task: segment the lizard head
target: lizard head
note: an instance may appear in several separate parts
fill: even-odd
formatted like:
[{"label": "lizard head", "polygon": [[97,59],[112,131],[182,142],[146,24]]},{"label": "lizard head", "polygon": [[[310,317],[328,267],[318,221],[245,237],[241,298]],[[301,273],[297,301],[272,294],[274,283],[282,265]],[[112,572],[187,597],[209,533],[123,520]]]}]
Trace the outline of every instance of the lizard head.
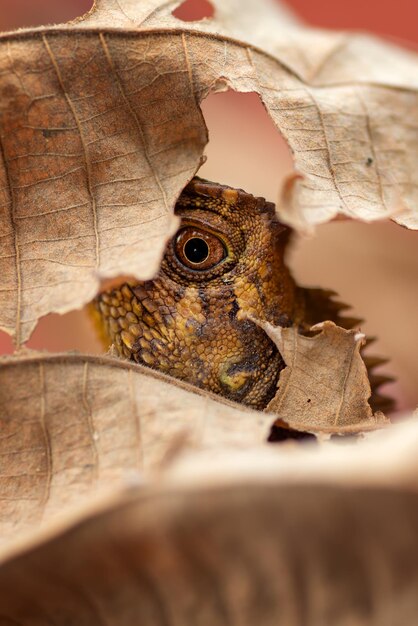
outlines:
[{"label": "lizard head", "polygon": [[284,363],[276,347],[266,334],[252,319],[270,322],[275,325],[288,326],[294,321],[297,307],[296,287],[283,261],[290,230],[276,220],[273,204],[244,192],[195,178],[183,191],[176,205],[176,212],[181,221],[177,232],[167,245],[158,275],[152,280],[139,283],[128,283],[99,295],[94,303],[96,317],[109,344],[113,342],[119,354],[206,389],[257,408],[263,408],[275,393],[278,377]]}]

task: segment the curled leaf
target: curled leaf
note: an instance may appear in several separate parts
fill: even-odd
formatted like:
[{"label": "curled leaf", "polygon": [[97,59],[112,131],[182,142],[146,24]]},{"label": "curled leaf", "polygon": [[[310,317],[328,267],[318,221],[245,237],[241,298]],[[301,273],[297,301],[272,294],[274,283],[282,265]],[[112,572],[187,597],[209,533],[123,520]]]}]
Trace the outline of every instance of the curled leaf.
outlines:
[{"label": "curled leaf", "polygon": [[307,452],[292,448],[278,453],[277,447],[244,452],[228,450],[212,455],[194,455],[159,479],[142,486],[115,490],[105,500],[94,501],[60,526],[51,525],[29,541],[11,544],[0,552],[0,616],[5,625],[33,626],[52,622],[69,626],[110,624],[156,626],[172,623],[232,626],[236,624],[265,626],[310,623],[341,625],[349,623],[400,623],[404,626],[415,626],[417,612],[418,510],[416,464],[417,425],[412,422],[393,439],[392,433],[351,450],[338,448]]},{"label": "curled leaf", "polygon": [[267,323],[261,325],[276,344],[287,366],[281,373],[276,395],[270,402],[266,410],[273,412],[291,428],[297,430],[330,433],[352,433],[373,429],[388,423],[384,415],[378,411],[374,416],[368,401],[371,395],[371,389],[366,367],[359,353],[365,336],[355,330],[346,330],[337,326],[330,320],[311,328],[320,332],[311,336],[301,334],[296,327],[287,328],[275,327]]},{"label": "curled leaf", "polygon": [[165,243],[175,227],[172,213],[176,198],[199,167],[207,135],[199,104],[210,92],[229,87],[238,91],[258,93],[273,121],[292,148],[296,168],[304,178],[293,188],[298,198],[283,205],[281,218],[300,228],[327,221],[339,213],[366,220],[390,217],[411,228],[417,228],[417,56],[363,36],[351,36],[312,30],[297,24],[285,11],[276,12],[265,3],[249,3],[244,12],[247,17],[237,20],[238,2],[214,2],[215,18],[187,24],[171,15],[178,2],[117,0],[101,0],[82,22],[10,34],[0,37],[0,218],[1,256],[0,327],[15,336],[16,344],[26,341],[40,316],[52,311],[64,312],[82,305],[94,295],[100,278],[130,273],[144,280],[155,275]]},{"label": "curled leaf", "polygon": [[223,402],[207,394],[203,397],[196,395],[196,390],[143,367],[117,359],[84,356],[72,354],[49,356],[30,354],[26,356],[2,359],[0,370],[0,534],[3,541],[9,536],[36,526],[127,476],[159,466],[178,441],[192,447],[232,445],[249,446],[266,440],[273,419],[270,415]]}]

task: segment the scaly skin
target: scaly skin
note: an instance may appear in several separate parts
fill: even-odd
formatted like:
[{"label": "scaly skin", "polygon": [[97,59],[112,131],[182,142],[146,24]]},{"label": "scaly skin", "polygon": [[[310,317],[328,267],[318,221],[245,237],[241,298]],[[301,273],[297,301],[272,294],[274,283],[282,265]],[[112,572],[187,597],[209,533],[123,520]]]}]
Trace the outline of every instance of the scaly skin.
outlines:
[{"label": "scaly skin", "polygon": [[256,324],[245,318],[245,314],[283,326],[291,325],[298,316],[297,289],[283,261],[289,230],[275,220],[274,205],[238,190],[195,179],[185,189],[176,206],[176,213],[182,220],[179,231],[188,226],[220,237],[227,250],[227,258],[211,269],[201,271],[188,268],[177,259],[175,251],[176,236],[169,242],[158,276],[153,280],[138,284],[125,284],[110,292],[100,293],[95,302],[102,333],[109,343],[113,343],[120,354],[203,388],[257,408],[263,408],[274,395],[278,376],[284,364],[274,344]]},{"label": "scaly skin", "polygon": [[[264,408],[276,392],[278,378],[284,363],[276,347],[261,328],[249,318],[283,326],[296,325],[308,327],[321,319],[337,319],[339,306],[332,303],[325,291],[300,289],[296,286],[284,262],[284,255],[290,231],[276,220],[274,205],[244,192],[195,178],[184,190],[176,205],[176,213],[181,219],[180,228],[168,245],[158,275],[154,280],[141,283],[126,283],[111,291],[101,293],[94,302],[95,314],[101,333],[108,345],[113,343],[121,355],[231,399],[259,409]],[[186,248],[187,241],[205,238],[211,250],[207,267],[187,261]],[[218,262],[220,255],[227,255]]]}]

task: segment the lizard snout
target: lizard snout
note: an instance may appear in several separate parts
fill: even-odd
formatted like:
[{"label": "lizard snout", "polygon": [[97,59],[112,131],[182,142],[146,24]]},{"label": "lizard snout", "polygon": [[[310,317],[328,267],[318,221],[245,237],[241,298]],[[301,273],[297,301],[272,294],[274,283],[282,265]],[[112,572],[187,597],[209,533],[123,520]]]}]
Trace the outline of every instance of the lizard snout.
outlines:
[{"label": "lizard snout", "polygon": [[235,395],[239,398],[248,389],[254,377],[253,367],[249,365],[248,360],[230,360],[232,359],[222,362],[219,368],[218,373],[219,380],[222,388],[226,391],[228,395]]}]

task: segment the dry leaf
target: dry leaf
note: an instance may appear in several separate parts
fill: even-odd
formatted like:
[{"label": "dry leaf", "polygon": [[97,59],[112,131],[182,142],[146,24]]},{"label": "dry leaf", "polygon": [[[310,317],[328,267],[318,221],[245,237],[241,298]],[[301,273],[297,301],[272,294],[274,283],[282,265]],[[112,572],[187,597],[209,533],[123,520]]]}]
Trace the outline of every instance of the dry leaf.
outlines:
[{"label": "dry leaf", "polygon": [[138,493],[99,515],[86,520],[44,545],[39,546],[4,564],[0,570],[0,608],[3,625],[45,626],[51,623],[69,626],[133,626],[161,626],[171,624],[200,626],[229,625],[294,626],[304,623],[338,626],[379,624],[415,626],[418,604],[416,591],[418,548],[416,529],[418,521],[417,494],[369,489],[314,488],[309,484],[300,487],[242,486],[207,491],[200,489],[186,495],[178,492]]},{"label": "dry leaf", "polygon": [[174,382],[163,375],[141,366],[118,359],[83,356],[74,354],[52,355],[30,354],[26,356],[3,358],[0,364],[0,530],[1,542],[23,530],[39,525],[43,520],[57,514],[138,470],[148,470],[159,465],[179,440],[189,446],[206,447],[224,445],[249,446],[266,440],[272,424],[272,416],[215,399],[212,395],[199,396],[199,391],[188,385]]},{"label": "dry leaf", "polygon": [[290,448],[259,449],[247,454],[227,450],[220,454],[195,456],[168,471],[162,481],[152,481],[142,487],[116,491],[107,501],[99,500],[77,511],[77,516],[34,535],[32,541],[16,542],[0,552],[0,612],[3,625],[40,626],[52,623],[70,626],[117,626],[173,624],[290,626],[305,623],[337,626],[378,624],[415,626],[418,607],[416,590],[418,550],[417,532],[418,510],[416,449],[417,423],[410,424],[393,437],[387,432],[374,442],[360,444],[354,451],[337,447],[307,452]]},{"label": "dry leaf", "polygon": [[207,137],[199,103],[209,92],[227,88],[259,93],[267,110],[294,152],[296,169],[305,177],[296,187],[297,203],[288,203],[282,218],[299,226],[327,221],[339,212],[368,221],[392,215],[402,224],[417,229],[417,71],[417,56],[369,38],[316,31],[300,26],[284,11],[260,10],[260,3],[215,2],[215,19],[186,24],[170,15],[179,2],[117,0],[101,0],[82,22],[10,34],[0,37],[0,114],[1,128],[0,195],[2,252],[0,266],[3,283],[0,295],[0,327],[14,336],[17,344],[27,339],[40,316],[52,311],[64,312],[80,306],[94,296],[99,278],[132,273],[142,280],[155,274],[164,244],[175,227],[172,212],[176,197],[198,168]]},{"label": "dry leaf", "polygon": [[270,402],[266,410],[273,412],[290,427],[296,430],[329,433],[352,433],[373,429],[389,422],[380,411],[373,415],[369,402],[371,395],[371,389],[366,367],[359,351],[364,342],[364,335],[355,330],[346,330],[337,326],[331,320],[312,327],[318,333],[313,336],[302,335],[295,327],[286,328],[274,327],[266,322],[262,326],[275,343],[287,366],[281,373],[276,396]]}]

